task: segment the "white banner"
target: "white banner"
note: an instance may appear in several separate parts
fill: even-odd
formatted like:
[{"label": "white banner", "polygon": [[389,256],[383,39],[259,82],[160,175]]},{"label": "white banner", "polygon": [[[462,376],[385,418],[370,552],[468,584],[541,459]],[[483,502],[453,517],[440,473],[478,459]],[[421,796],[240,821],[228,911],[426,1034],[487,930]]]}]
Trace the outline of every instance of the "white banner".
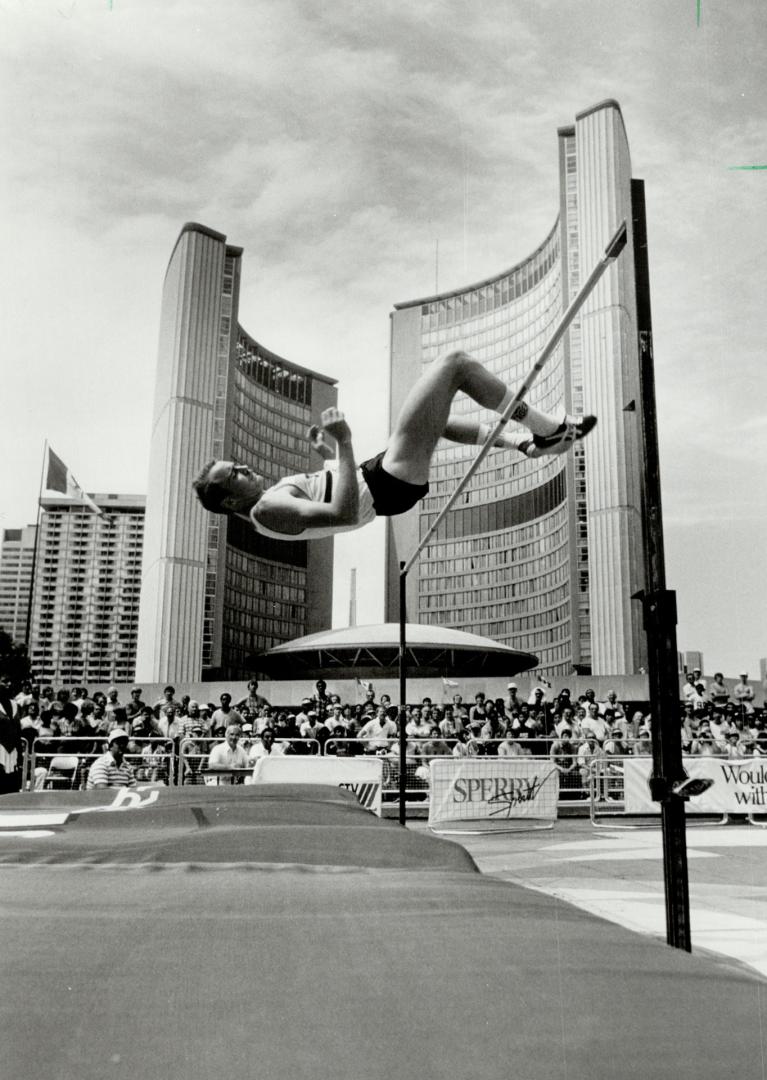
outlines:
[{"label": "white banner", "polygon": [[354,793],[361,805],[370,810],[380,817],[382,813],[383,760],[376,757],[338,758],[332,757],[270,756],[257,759],[253,775],[253,783],[310,783],[330,785],[345,788]]},{"label": "white banner", "polygon": [[[688,799],[685,810],[687,814],[767,813],[767,758],[732,760],[714,757],[693,757],[683,757],[683,767],[691,778],[707,778],[714,782],[704,794]],[[652,769],[652,760],[649,756],[624,759],[625,807],[627,813],[660,814],[660,804],[651,800],[648,782]]]},{"label": "white banner", "polygon": [[549,760],[524,757],[475,757],[456,759],[436,759],[429,762],[431,792],[429,822],[491,819],[496,821],[515,818],[556,819],[559,788],[559,773]]}]

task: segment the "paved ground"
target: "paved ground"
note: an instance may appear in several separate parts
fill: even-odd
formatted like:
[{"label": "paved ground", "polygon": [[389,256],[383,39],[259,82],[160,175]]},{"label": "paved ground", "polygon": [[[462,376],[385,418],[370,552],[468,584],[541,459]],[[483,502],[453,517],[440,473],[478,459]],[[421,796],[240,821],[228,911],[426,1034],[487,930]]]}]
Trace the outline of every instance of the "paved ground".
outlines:
[{"label": "paved ground", "polygon": [[[666,939],[661,829],[595,829],[587,819],[559,819],[553,831],[450,836],[468,850],[484,873],[537,889],[634,930]],[[735,958],[767,976],[767,831],[741,823],[722,826],[692,826],[687,831],[693,952],[704,949]],[[419,830],[428,828],[425,821],[412,821],[409,827]]]}]

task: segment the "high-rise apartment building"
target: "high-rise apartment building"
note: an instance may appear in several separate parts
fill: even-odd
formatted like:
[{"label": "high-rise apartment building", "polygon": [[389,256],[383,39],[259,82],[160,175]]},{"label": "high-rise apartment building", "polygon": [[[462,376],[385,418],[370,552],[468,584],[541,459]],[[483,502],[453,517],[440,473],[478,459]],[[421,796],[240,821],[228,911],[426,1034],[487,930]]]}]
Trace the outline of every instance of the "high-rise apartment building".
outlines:
[{"label": "high-rise apartment building", "polygon": [[[491,452],[408,576],[408,619],[474,631],[539,656],[541,670],[553,675],[573,673],[616,674],[637,672],[647,664],[641,605],[631,598],[642,587],[644,576],[641,467],[642,448],[639,335],[650,333],[642,182],[633,179],[623,118],[617,102],[606,101],[577,115],[574,124],[559,129],[559,209],[551,229],[533,253],[509,269],[467,287],[395,306],[391,329],[391,413],[396,414],[414,381],[437,357],[458,348],[466,349],[514,389],[528,374],[565,310],[624,218],[628,224],[628,242],[620,258],[608,269],[537,381],[527,400],[547,412],[596,413],[600,422],[587,440],[567,455],[530,460],[506,451]],[[442,442],[434,458],[429,496],[411,512],[389,522],[387,571],[387,618],[396,619],[398,563],[409,556],[478,450]],[[454,407],[459,414],[492,421],[475,403],[460,395]]]},{"label": "high-rise apartment building", "polygon": [[311,459],[306,434],[324,409],[336,403],[335,380],[281,358],[253,339],[238,323],[242,249],[228,244],[224,235],[194,223],[183,227],[170,259],[163,292],[150,462],[137,673],[142,681],[194,681],[207,678],[245,678],[250,673],[249,657],[277,643],[328,627],[331,623],[333,539],[286,543],[259,536],[241,519],[206,513],[190,487],[195,476],[211,458],[244,462],[269,479],[319,468],[319,459]]},{"label": "high-rise apartment building", "polygon": [[145,505],[144,495],[97,494],[90,496],[103,513],[97,513],[78,499],[48,495],[42,497],[34,581],[29,654],[34,675],[57,686],[132,681],[135,677],[135,669]]},{"label": "high-rise apartment building", "polygon": [[29,525],[24,528],[3,530],[0,551],[0,628],[10,635],[16,643],[26,642],[35,544],[36,525]]}]

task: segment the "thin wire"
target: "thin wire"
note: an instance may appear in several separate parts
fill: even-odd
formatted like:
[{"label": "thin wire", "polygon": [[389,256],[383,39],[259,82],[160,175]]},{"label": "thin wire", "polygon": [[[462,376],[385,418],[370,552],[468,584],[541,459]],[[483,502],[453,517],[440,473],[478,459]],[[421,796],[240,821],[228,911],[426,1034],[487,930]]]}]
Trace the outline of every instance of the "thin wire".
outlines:
[{"label": "thin wire", "polygon": [[568,307],[524,382],[508,405],[482,446],[478,454],[437,516],[420,541],[410,558],[401,568],[400,575],[406,575],[433,534],[492,448],[519,404],[525,397],[536,380],[541,370],[552,354],[585,301],[591,293],[607,267],[617,258],[626,241],[626,224],[624,220],[611,239],[602,256],[581,288]]}]

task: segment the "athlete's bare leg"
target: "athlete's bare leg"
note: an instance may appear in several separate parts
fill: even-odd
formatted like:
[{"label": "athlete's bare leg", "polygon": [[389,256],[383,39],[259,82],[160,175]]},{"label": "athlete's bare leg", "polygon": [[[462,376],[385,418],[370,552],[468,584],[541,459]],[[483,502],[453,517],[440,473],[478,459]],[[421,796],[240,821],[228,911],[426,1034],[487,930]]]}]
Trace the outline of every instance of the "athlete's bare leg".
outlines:
[{"label": "athlete's bare leg", "polygon": [[[460,389],[482,407],[502,413],[514,396],[502,381],[463,351],[456,351],[433,363],[415,385],[407,397],[391,435],[382,464],[389,473],[410,483],[421,484],[428,482],[430,461],[439,438],[446,437],[459,442],[477,441],[478,431],[476,427],[472,439],[467,423],[456,418],[450,421],[450,411],[453,399]],[[553,440],[550,447],[539,449],[529,437],[521,442],[528,444],[528,451],[521,444],[515,447],[536,457],[539,452],[559,452],[553,447],[561,438],[553,438],[562,427],[564,415],[555,419],[521,402],[512,418],[522,423],[543,443]],[[514,433],[504,434],[500,446],[515,446]],[[573,431],[571,442],[586,433],[568,418]],[[588,431],[595,421],[591,419]]]}]

